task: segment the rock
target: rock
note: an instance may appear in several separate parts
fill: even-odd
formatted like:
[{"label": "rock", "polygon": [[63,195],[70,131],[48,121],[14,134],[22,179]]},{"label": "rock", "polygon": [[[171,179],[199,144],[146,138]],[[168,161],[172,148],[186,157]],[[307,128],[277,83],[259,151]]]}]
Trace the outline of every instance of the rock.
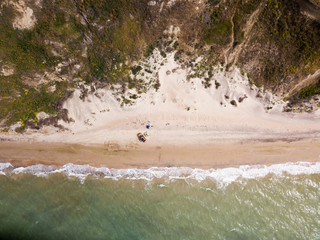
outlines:
[{"label": "rock", "polygon": [[2,68],[1,72],[0,70],[0,75],[6,76],[10,76],[10,75],[14,74],[14,70],[15,70],[13,66],[9,65],[4,65]]},{"label": "rock", "polygon": [[245,99],[248,97],[245,95],[244,96],[239,98],[238,102],[240,103]]},{"label": "rock", "polygon": [[146,4],[148,4],[148,6],[155,6],[156,5],[156,1],[150,1]]},{"label": "rock", "polygon": [[13,27],[17,29],[22,30],[32,29],[34,26],[36,22],[36,19],[33,13],[33,10],[27,6],[26,5],[25,1],[21,0],[15,2],[12,1],[8,3],[15,7],[15,9],[18,13],[18,16],[14,19],[13,23]]},{"label": "rock", "polygon": [[231,105],[235,106],[236,108],[237,106],[237,102],[235,100],[231,100],[233,101],[230,101]]}]

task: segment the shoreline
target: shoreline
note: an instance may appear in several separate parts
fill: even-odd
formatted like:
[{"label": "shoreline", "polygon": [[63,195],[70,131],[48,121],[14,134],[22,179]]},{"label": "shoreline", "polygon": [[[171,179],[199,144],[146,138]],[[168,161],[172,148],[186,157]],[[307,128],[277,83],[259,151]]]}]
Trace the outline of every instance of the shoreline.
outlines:
[{"label": "shoreline", "polygon": [[247,140],[228,140],[207,144],[148,145],[137,144],[125,145],[121,146],[117,143],[81,145],[83,144],[37,142],[5,141],[0,141],[0,163],[10,163],[15,167],[24,167],[39,164],[61,166],[70,163],[78,165],[89,165],[93,167],[104,167],[118,169],[128,169],[132,168],[143,169],[154,167],[183,167],[198,168],[202,169],[236,167],[243,165],[268,165],[285,163],[290,162],[318,162],[320,159],[320,139],[316,138],[308,139],[281,139]]},{"label": "shoreline", "polygon": [[[238,68],[227,74],[223,69],[215,68],[214,79],[220,82],[220,87],[204,88],[202,78],[188,79],[190,72],[174,61],[174,54],[170,54],[163,64],[152,64],[158,69],[160,89],[150,89],[144,93],[131,104],[122,106],[115,94],[118,91],[105,88],[98,89],[83,99],[80,89],[76,89],[71,97],[64,102],[63,108],[67,110],[70,122],[59,121],[63,129],[52,126],[44,126],[39,130],[28,129],[24,134],[17,134],[14,130],[18,125],[11,126],[7,134],[0,135],[0,162],[7,162],[16,167],[40,164],[62,166],[68,163],[118,169],[128,169],[132,168],[145,169],[152,167],[185,167],[205,169],[235,167],[242,165],[270,165],[278,163],[297,162],[301,161],[316,162],[320,160],[320,129],[319,125],[320,111],[309,114],[294,114],[283,112],[284,102],[278,97],[267,91],[262,91],[249,83],[247,77],[243,76]],[[148,139],[146,143],[140,143],[137,138],[137,133],[143,133],[148,130]],[[47,113],[39,114],[39,119],[46,119]],[[150,124],[151,128],[146,130],[146,124]],[[132,89],[128,96],[135,93]],[[237,105],[231,104],[232,99]],[[4,140],[14,140],[9,142]]]}]

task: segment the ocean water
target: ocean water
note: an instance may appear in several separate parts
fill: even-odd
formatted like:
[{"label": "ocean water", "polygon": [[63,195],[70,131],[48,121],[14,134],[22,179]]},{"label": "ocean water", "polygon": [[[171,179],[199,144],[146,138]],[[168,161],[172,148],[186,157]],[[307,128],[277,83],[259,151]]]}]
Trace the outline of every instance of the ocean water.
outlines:
[{"label": "ocean water", "polygon": [[61,167],[37,165],[26,168],[15,168],[8,164],[0,164],[0,239],[7,239],[320,239],[320,163],[299,163],[295,164],[280,164],[269,166],[244,166],[236,168],[202,170],[186,168],[164,168],[117,170],[69,164]]}]

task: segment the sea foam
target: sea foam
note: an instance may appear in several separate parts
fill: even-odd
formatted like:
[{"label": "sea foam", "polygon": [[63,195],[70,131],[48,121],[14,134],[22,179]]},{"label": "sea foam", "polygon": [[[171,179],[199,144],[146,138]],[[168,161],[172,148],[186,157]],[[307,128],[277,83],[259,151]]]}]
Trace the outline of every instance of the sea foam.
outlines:
[{"label": "sea foam", "polygon": [[14,167],[9,163],[0,163],[0,175],[6,175],[6,172],[3,170],[7,170]]},{"label": "sea foam", "polygon": [[164,178],[168,180],[187,179],[185,180],[191,179],[199,182],[210,179],[221,183],[226,184],[242,179],[262,178],[268,175],[290,175],[313,174],[320,173],[320,162],[299,162],[295,163],[275,164],[269,166],[263,165],[243,165],[239,167],[235,167],[218,169],[201,169],[185,167],[154,167],[146,169],[131,168],[127,169],[111,169],[104,167],[97,168],[89,165],[77,165],[70,163],[60,167],[52,165],[45,165],[39,164],[26,167],[20,167],[14,168],[12,164],[8,163],[0,163],[0,175],[12,175],[24,173],[32,174],[38,176],[46,176],[57,173],[61,173],[71,177],[78,177],[82,182],[89,176],[107,178],[117,180],[122,179],[137,180],[141,179],[149,181],[156,179],[160,179]]}]

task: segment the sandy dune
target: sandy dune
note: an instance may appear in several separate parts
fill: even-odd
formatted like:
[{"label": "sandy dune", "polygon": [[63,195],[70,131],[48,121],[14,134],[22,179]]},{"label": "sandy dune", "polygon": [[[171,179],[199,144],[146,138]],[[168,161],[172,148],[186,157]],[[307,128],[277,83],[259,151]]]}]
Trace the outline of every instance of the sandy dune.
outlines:
[{"label": "sandy dune", "polygon": [[[121,145],[137,143],[136,133],[148,130],[144,127],[149,121],[153,127],[149,131],[150,136],[146,144],[156,145],[167,144],[192,144],[207,143],[221,139],[250,139],[312,137],[318,137],[320,129],[319,122],[319,113],[307,114],[292,114],[282,112],[284,103],[271,93],[260,90],[250,85],[247,78],[241,75],[239,70],[235,69],[231,74],[217,68],[213,78],[219,82],[221,86],[217,90],[214,85],[209,88],[204,88],[200,78],[187,79],[191,69],[184,69],[176,63],[172,55],[163,60],[163,67],[159,64],[160,60],[150,66],[158,70],[160,86],[158,91],[151,87],[148,92],[141,95],[132,106],[121,107],[113,91],[100,89],[94,94],[89,95],[85,101],[80,100],[80,91],[75,91],[73,98],[68,100],[65,105],[75,122],[64,125],[72,131],[61,133],[52,133],[35,136],[37,140],[43,141],[102,144],[109,142],[115,142]],[[232,99],[236,101],[237,107],[231,104]],[[133,95],[135,90],[129,90]],[[268,106],[272,110],[267,110]]]}]

